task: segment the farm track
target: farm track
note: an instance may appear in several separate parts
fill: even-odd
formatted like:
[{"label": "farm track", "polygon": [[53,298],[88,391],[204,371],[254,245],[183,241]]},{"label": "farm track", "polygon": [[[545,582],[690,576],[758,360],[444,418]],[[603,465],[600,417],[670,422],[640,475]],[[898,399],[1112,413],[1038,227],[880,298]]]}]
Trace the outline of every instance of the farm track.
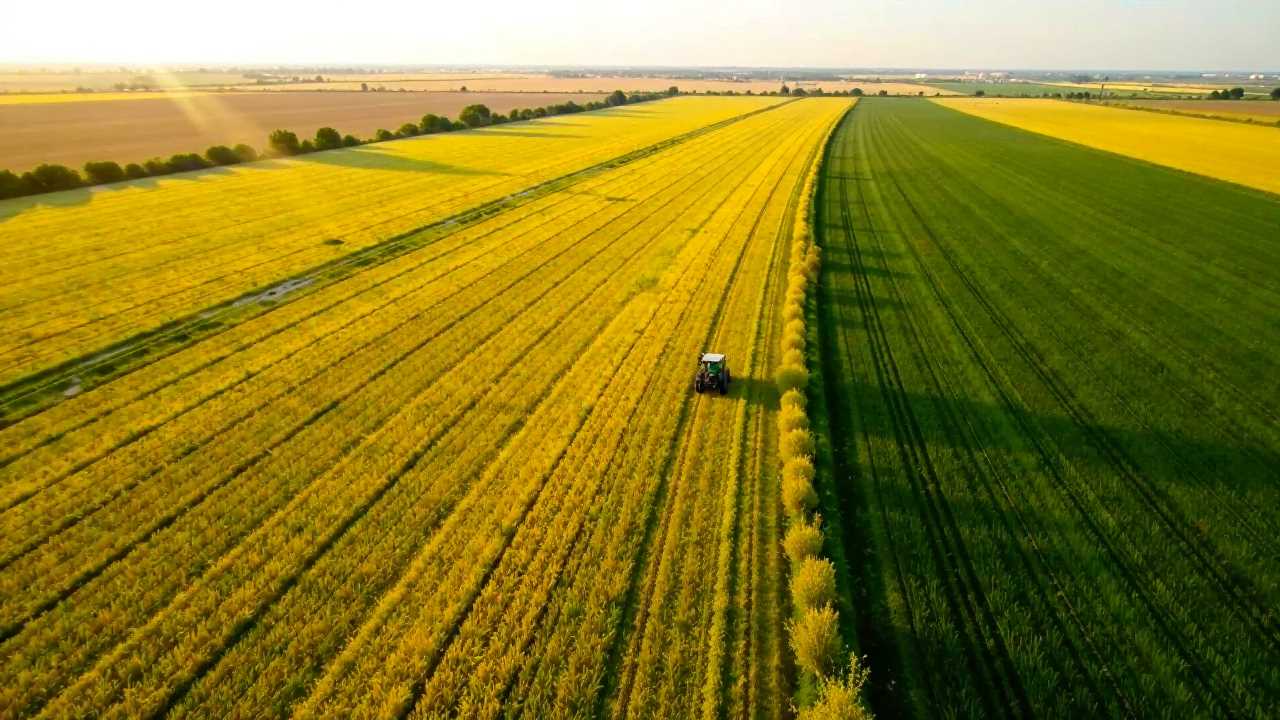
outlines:
[{"label": "farm track", "polygon": [[[603,687],[636,596],[645,538],[665,514],[668,490],[696,482],[708,491],[698,531],[720,550],[697,564],[701,590],[680,600],[698,630],[679,667],[693,676],[693,698],[678,714],[718,714],[733,703],[739,678],[761,678],[761,706],[785,706],[777,662],[761,667],[744,638],[778,653],[778,614],[776,576],[747,584],[740,568],[770,563],[747,537],[765,539],[776,572],[777,527],[744,511],[777,503],[741,490],[769,465],[759,434],[771,427],[769,378],[782,247],[796,185],[823,130],[843,104],[818,100],[777,107],[581,180],[327,284],[3,430],[19,441],[0,469],[5,638],[0,643],[0,707],[19,715],[188,716],[370,713],[415,717],[445,711],[490,717],[500,709],[534,715],[610,706]],[[686,361],[709,340],[731,344],[740,386],[729,398],[690,398]],[[701,469],[686,479],[672,460],[685,441],[704,445]],[[749,619],[723,603],[732,595],[764,610]],[[654,681],[671,697],[677,673]],[[477,367],[503,383],[475,382]]]},{"label": "farm track", "polygon": [[[914,103],[872,103],[847,118],[827,167],[823,223],[828,255],[822,298],[826,385],[837,468],[861,489],[842,487],[843,513],[876,518],[869,534],[846,527],[846,543],[869,536],[882,560],[860,572],[883,573],[889,598],[883,606],[864,596],[858,625],[872,648],[896,644],[909,697],[885,700],[888,688],[874,687],[872,696],[898,711],[927,716],[943,706],[963,715],[1143,714],[1153,704],[1227,716],[1260,716],[1277,695],[1277,677],[1268,668],[1280,655],[1270,590],[1270,518],[1224,484],[1194,447],[1176,442],[1136,387],[1125,387],[1087,362],[1065,361],[1057,348],[1070,348],[1079,334],[1056,319],[1027,324],[1030,299],[1061,284],[1028,248],[1016,242],[997,250],[1016,261],[995,260],[970,226],[1017,233],[980,214],[962,215],[969,206],[1002,209],[1013,200],[986,186],[1006,180],[1039,197],[1042,187],[1027,182],[1026,172],[1053,174],[1053,169],[1005,163],[979,175],[970,166],[984,162],[982,138],[964,143],[930,131],[952,120]],[[1142,323],[1127,336],[1105,318],[1095,318],[1089,332],[1120,349],[1144,337],[1130,352],[1159,364],[1149,347],[1173,349],[1168,327]],[[1166,402],[1196,407],[1206,384],[1241,390],[1225,376],[1169,388]],[[1237,448],[1230,462],[1261,469],[1273,451],[1264,440]],[[1062,293],[1061,317],[1092,318],[1098,313],[1084,294]],[[1233,521],[1211,536],[1193,525],[1186,508],[1201,516],[1208,508]],[[1139,455],[1111,429],[1137,427],[1154,438]],[[969,670],[960,677],[945,672],[948,657],[963,661]],[[1236,416],[1208,414],[1214,428],[1234,427]],[[917,535],[932,548],[927,566],[914,548]],[[1269,406],[1249,402],[1253,418],[1265,423]],[[1153,467],[1189,480],[1190,485],[1170,485]],[[1258,555],[1241,555],[1239,549],[1256,540]],[[1069,183],[1060,203],[1076,203]],[[852,446],[842,437],[857,432],[860,442]],[[995,133],[966,120],[974,133]],[[1196,495],[1210,503],[1185,506]],[[997,153],[1023,152],[1006,144]],[[1016,305],[1019,288],[1029,304]]]}]

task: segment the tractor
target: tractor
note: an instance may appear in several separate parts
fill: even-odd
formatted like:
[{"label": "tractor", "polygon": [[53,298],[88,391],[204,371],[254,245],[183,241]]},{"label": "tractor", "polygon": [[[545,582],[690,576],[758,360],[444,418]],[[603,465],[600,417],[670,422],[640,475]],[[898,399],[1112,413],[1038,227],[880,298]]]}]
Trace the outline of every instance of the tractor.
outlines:
[{"label": "tractor", "polygon": [[731,377],[726,358],[724,354],[703,352],[699,356],[699,363],[694,382],[694,388],[697,393],[708,391],[718,390],[721,395],[727,394]]}]

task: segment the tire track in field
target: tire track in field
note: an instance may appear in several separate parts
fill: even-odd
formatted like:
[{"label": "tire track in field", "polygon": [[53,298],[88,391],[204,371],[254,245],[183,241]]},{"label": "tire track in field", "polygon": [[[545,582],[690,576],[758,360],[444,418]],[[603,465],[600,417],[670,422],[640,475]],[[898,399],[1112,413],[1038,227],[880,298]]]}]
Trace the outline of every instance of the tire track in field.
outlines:
[{"label": "tire track in field", "polygon": [[[899,453],[926,521],[924,526],[957,627],[968,627],[974,636],[965,644],[971,666],[981,668],[982,683],[978,687],[991,715],[995,706],[1012,713],[1015,707],[1024,717],[1034,714],[980,583],[949,504],[940,490],[941,483],[928,450],[928,445],[913,410],[905,397],[905,386],[871,287],[866,264],[849,211],[848,177],[842,174],[839,179],[840,191],[846,202],[841,203],[841,221],[847,237],[854,241],[849,244],[851,265],[871,337],[872,356],[899,449]],[[928,368],[927,351],[918,336],[913,318],[906,317],[906,330],[918,349],[913,355],[924,370]],[[864,192],[855,195],[875,245],[883,251],[883,244],[870,213]],[[890,277],[891,286],[898,301],[905,308],[896,280]],[[954,557],[954,577],[948,569],[944,557]],[[1000,702],[995,702],[992,692],[1001,694]]]},{"label": "tire track in field", "polygon": [[[655,211],[662,210],[662,208],[658,208],[657,210],[653,210]],[[568,250],[568,249],[561,251],[561,254],[563,254],[563,252]],[[617,242],[617,238],[614,238],[614,242]],[[644,218],[639,221],[642,222],[643,222]],[[710,169],[706,171],[710,173]],[[595,229],[600,229],[598,228],[597,228]],[[638,222],[637,224],[639,224]],[[550,261],[549,259],[548,261]],[[603,225],[602,226],[603,228]]]},{"label": "tire track in field", "polygon": [[[1033,547],[1038,562],[1034,561],[1020,542],[1011,543],[1041,606],[1053,626],[1052,630],[1041,628],[1047,634],[1055,631],[1098,706],[1106,706],[1106,699],[1090,672],[1061,617],[1054,610],[1053,595],[1060,598],[1090,650],[1092,658],[1108,677],[1111,689],[1129,716],[1136,716],[1134,705],[1106,670],[1108,664],[1095,644],[1090,642],[1090,633],[1075,613],[1065,591],[1072,583],[1063,584],[1049,567],[1044,557],[1044,550],[1035,539],[1037,530],[1048,534],[1048,529],[1038,522],[1035,529],[1015,500],[996,463],[980,440],[981,433],[970,418],[958,416],[951,403],[960,399],[951,389],[952,384],[941,379],[935,364],[926,360],[924,364],[930,378],[934,395],[940,400],[933,403],[951,431],[948,435],[957,449],[963,452],[968,465],[966,471],[970,483],[980,480],[984,493],[1000,511],[984,511],[985,516],[1000,523],[1010,538],[1019,538]],[[1001,399],[1006,411],[1012,413],[1012,403],[990,367],[977,349],[974,339],[962,323],[937,280],[913,242],[905,241],[916,268],[925,280],[938,306],[944,309],[951,324],[970,352],[970,358],[982,369],[990,387]],[[894,187],[926,234],[932,238],[932,231],[903,190],[895,173],[886,172]],[[922,340],[914,318],[908,317],[907,322],[918,349],[930,346]],[[905,301],[895,278],[891,278],[895,298],[905,307]],[[1055,589],[1053,593],[1046,590],[1041,579],[1042,574],[1047,576]],[[1050,660],[1059,666],[1058,672],[1066,674],[1056,655],[1050,655]],[[1027,605],[1034,606],[1032,599],[1020,592]],[[883,245],[881,245],[881,262],[887,265]],[[1020,531],[1010,521],[1010,515],[1017,521]],[[981,470],[983,464],[991,470],[989,475]],[[969,441],[970,436],[977,440],[977,445]]]},{"label": "tire track in field", "polygon": [[[1102,534],[1102,529],[1084,509],[1079,498],[1067,486],[1057,461],[1043,447],[1026,423],[1021,412],[1014,416],[1024,429],[1024,433],[1036,446],[1046,467],[1051,468],[1060,488],[1067,493],[1081,518],[1085,520],[1097,541],[1106,549],[1132,591],[1136,594],[1201,686],[1219,705],[1220,709],[1233,716],[1239,714],[1220,693],[1209,672],[1199,663],[1195,654],[1187,646],[1183,635],[1172,626],[1171,619],[1158,609],[1152,593],[1139,578],[1139,573],[1124,561],[1118,551]],[[1025,362],[1041,380],[1076,424],[1092,438],[1100,433],[1076,402],[1072,393],[1058,381],[1051,368],[1044,364],[1026,340],[1006,316],[991,304],[979,287],[960,267],[950,252],[933,233],[918,210],[905,194],[893,174],[888,174],[894,181],[894,186],[933,244]],[[1128,468],[1115,462],[1113,466],[1124,475],[1129,473]],[[954,311],[944,305],[950,316],[954,317]],[[1110,456],[1111,450],[1099,447]]]},{"label": "tire track in field", "polygon": [[[665,230],[671,225],[681,219],[679,216],[675,216],[661,229],[657,230],[650,238],[652,242],[645,244],[637,245],[628,257],[627,262],[639,256],[640,253],[652,247],[652,243],[657,241]],[[713,167],[708,167],[699,173],[690,175],[691,183],[697,183],[717,168]],[[653,214],[643,217],[636,226],[623,231],[620,235],[618,241],[620,241],[634,229],[638,228],[640,224],[644,223],[656,216],[657,210]],[[566,310],[565,317],[577,311],[581,304],[574,303],[571,310]],[[668,210],[670,206],[664,204],[659,210]],[[170,706],[176,703],[180,698],[175,698],[170,702]],[[551,391],[550,387],[543,394],[544,398],[546,393]],[[490,455],[498,452],[497,448]]]},{"label": "tire track in field", "polygon": [[[682,438],[675,462],[668,465],[661,476],[662,491],[651,507],[655,511],[661,510],[660,529],[654,526],[653,519],[658,515],[651,514],[637,554],[624,605],[629,608],[637,607],[634,622],[638,623],[631,636],[634,642],[643,640],[654,586],[657,580],[660,563],[652,564],[653,572],[644,583],[646,589],[638,599],[634,596],[640,572],[647,566],[654,531],[659,530],[656,557],[662,557],[669,538],[672,513],[667,505],[665,489],[669,483],[672,468],[683,468],[688,461],[689,451],[693,444],[689,436],[697,427],[705,428],[706,424],[695,421],[711,408],[709,402],[697,402],[698,398],[688,397],[682,411],[682,420],[686,417],[690,405],[694,406],[695,420],[675,436]],[[759,207],[751,228],[735,259],[730,281],[718,299],[702,345],[706,347],[718,340],[723,331],[722,322],[728,298],[737,284],[738,272],[747,249],[751,245],[761,219],[768,206],[767,198]],[[634,682],[634,664],[619,668],[622,658],[619,653],[632,621],[624,614],[607,657],[606,667],[615,669],[605,673],[610,677],[624,676],[614,717],[626,716],[630,692]],[[745,203],[729,228],[735,227],[749,205]],[[610,693],[606,686],[597,696],[600,703],[604,703]],[[779,178],[767,197],[771,199],[783,178]],[[604,707],[597,705],[597,711],[602,712]]]},{"label": "tire track in field", "polygon": [[[1159,516],[1169,533],[1186,545],[1199,564],[1214,581],[1225,600],[1238,606],[1239,619],[1254,624],[1253,630],[1261,634],[1269,643],[1273,652],[1280,653],[1280,633],[1271,617],[1271,611],[1263,605],[1245,574],[1220,555],[1207,539],[1192,531],[1176,505],[1149,480],[1123,448],[1092,415],[1067,384],[1061,381],[1052,367],[1045,363],[1034,346],[1005,314],[997,308],[963,268],[952,250],[925,226],[931,241],[953,270],[1022,355],[1038,370],[1043,370],[1056,388],[1054,392],[1067,411],[1108,456],[1112,464],[1138,491],[1147,507]],[[1103,387],[1107,387],[1114,399],[1145,427],[1150,427],[1135,414],[1130,403],[1118,394],[1096,371],[1090,368],[1090,378]],[[898,185],[898,190],[919,221],[923,224],[922,216]],[[1072,307],[1086,314],[1087,309],[1071,301]],[[1166,440],[1161,439],[1162,447],[1169,447]]]},{"label": "tire track in field", "polygon": [[[576,576],[581,564],[568,559],[576,556],[575,550],[586,540],[582,534],[582,526],[579,526],[568,552],[564,557],[566,564],[561,565],[556,576],[555,587],[564,587],[567,581],[566,572],[569,577]],[[682,406],[674,433],[663,456],[664,460],[658,494],[662,494],[666,483],[666,469],[671,465],[672,451],[678,438],[686,432],[689,401],[688,398]],[[712,331],[723,312],[724,298],[731,293],[737,282],[737,269],[740,265],[746,249],[750,244],[750,238],[743,243],[733,270],[730,274],[732,281],[723,292],[720,303],[708,331]],[[540,626],[554,626],[554,621],[545,621],[546,613],[552,608],[552,602],[542,606],[532,624]],[[503,691],[500,695],[500,701],[505,703],[517,680],[517,674],[513,673],[507,680]],[[699,229],[713,218],[732,196],[730,192],[713,212],[709,213]],[[540,654],[535,654],[531,664],[536,667],[539,663]],[[525,643],[535,642],[536,638],[528,638]],[[745,207],[739,211],[739,217],[745,211]],[[558,616],[558,604],[553,612]],[[554,594],[553,588],[549,596]]]},{"label": "tire track in field", "polygon": [[[1178,468],[1180,474],[1192,477],[1230,516],[1238,530],[1246,534],[1250,543],[1273,550],[1277,547],[1276,539],[1280,534],[1280,525],[1270,521],[1268,516],[1248,513],[1249,506],[1235,494],[1219,492],[1212,483],[1205,482],[1203,474],[1195,469],[1185,453],[1162,432],[1153,427],[1149,419],[1142,416],[1126,397],[1089,364],[1088,370],[1093,378],[1131,418],[1142,429],[1161,447]],[[1233,384],[1226,382],[1207,359],[1200,356],[1193,357],[1182,347],[1173,343],[1168,337],[1143,328],[1143,336],[1149,344],[1159,346],[1164,355],[1182,358],[1189,365],[1208,365],[1208,371],[1200,375],[1218,390],[1267,419],[1275,419],[1275,414],[1261,404],[1257,394],[1247,395]],[[1057,296],[1080,317],[1099,317],[1099,327],[1116,346],[1127,346],[1147,363],[1163,372],[1168,367],[1158,354],[1152,352],[1143,345],[1134,346],[1129,337],[1106,321],[1104,317],[1080,301],[1078,295],[1064,290]],[[1204,394],[1189,386],[1168,383],[1163,391],[1181,400],[1186,407],[1202,407],[1212,404]],[[1248,443],[1238,446],[1238,451],[1253,458],[1257,469],[1269,467],[1271,461],[1256,447]],[[1253,435],[1229,417],[1219,415],[1217,419],[1228,435]],[[1062,286],[1056,277],[1042,273],[1038,264],[1028,259],[1026,269],[1054,287]],[[900,129],[915,140],[916,154],[922,154],[928,150],[928,143],[905,127]],[[951,167],[953,173],[962,173],[938,154],[929,153],[930,162]],[[977,191],[990,203],[998,203],[1002,200],[986,192],[978,185],[971,184],[970,189]],[[1014,248],[1020,256],[1027,257],[1026,253]],[[1128,329],[1133,330],[1135,326],[1130,319]]]}]

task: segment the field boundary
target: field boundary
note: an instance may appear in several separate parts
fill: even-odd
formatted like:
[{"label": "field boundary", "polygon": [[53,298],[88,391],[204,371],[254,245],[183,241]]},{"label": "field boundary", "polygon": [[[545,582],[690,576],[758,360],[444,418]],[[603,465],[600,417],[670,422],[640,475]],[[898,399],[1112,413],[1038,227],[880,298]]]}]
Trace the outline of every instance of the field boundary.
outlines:
[{"label": "field boundary", "polygon": [[287,303],[328,286],[368,266],[380,264],[420,248],[507,210],[516,208],[600,174],[650,156],[754,116],[779,108],[798,100],[789,100],[734,116],[544,182],[394,236],[370,246],[275,281],[94,351],[0,386],[0,428],[4,428],[75,395],[143,367],[201,339],[212,336],[242,322],[267,313],[282,303]]}]

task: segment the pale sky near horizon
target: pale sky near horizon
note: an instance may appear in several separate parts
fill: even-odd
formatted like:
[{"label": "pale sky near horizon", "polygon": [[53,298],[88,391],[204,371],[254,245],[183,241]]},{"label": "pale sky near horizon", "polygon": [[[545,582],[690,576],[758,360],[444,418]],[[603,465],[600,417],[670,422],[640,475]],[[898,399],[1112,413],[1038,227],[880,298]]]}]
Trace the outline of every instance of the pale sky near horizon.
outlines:
[{"label": "pale sky near horizon", "polygon": [[1280,0],[987,0],[824,0],[709,2],[658,0],[625,3],[572,0],[478,1],[381,0],[366,3],[325,0],[113,0],[63,0],[21,3],[0,11],[0,63],[227,64],[500,64],[1079,69],[1200,69],[1280,71]]}]

